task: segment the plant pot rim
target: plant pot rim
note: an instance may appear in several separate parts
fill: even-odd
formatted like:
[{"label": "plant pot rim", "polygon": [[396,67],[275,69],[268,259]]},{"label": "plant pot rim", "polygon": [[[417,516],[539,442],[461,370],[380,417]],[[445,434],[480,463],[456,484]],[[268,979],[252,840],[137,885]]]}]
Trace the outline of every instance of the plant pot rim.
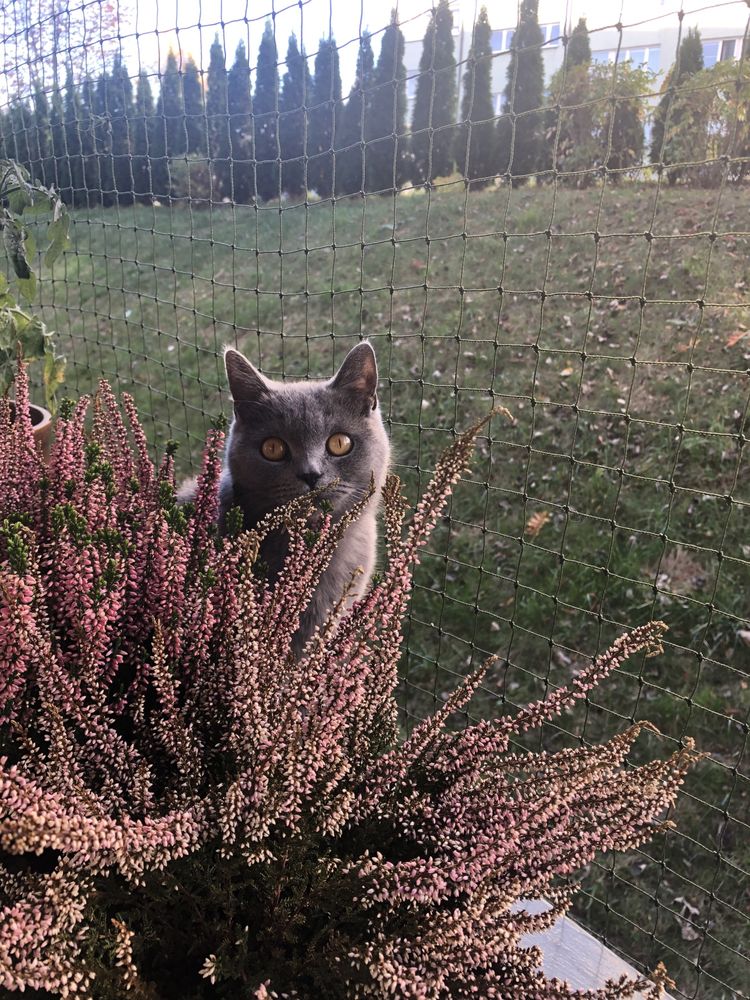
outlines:
[{"label": "plant pot rim", "polygon": [[[29,407],[32,412],[32,421],[33,429],[35,433],[47,427],[52,421],[52,415],[50,411],[39,404],[31,402]],[[41,419],[36,421],[34,420],[33,411],[35,411],[41,415]]]}]

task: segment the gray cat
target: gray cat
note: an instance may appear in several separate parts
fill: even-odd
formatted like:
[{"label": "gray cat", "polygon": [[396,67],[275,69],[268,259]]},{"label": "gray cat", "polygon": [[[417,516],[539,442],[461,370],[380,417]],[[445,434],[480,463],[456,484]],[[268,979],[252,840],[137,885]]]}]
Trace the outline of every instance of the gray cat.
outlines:
[{"label": "gray cat", "polygon": [[[363,594],[373,573],[376,551],[376,518],[378,499],[388,471],[390,450],[377,399],[378,374],[374,350],[366,341],[352,348],[335,376],[331,380],[281,383],[268,380],[241,353],[229,348],[225,354],[225,367],[234,404],[234,419],[228,436],[219,495],[219,523],[222,530],[227,512],[236,505],[243,511],[245,528],[253,528],[263,516],[293,498],[338,480],[323,496],[332,504],[334,517],[341,515],[366,494],[374,477],[375,494],[360,518],[348,528],[302,619],[294,644],[294,653],[298,656],[314,630],[342,597],[356,570],[362,570],[351,593],[351,601]],[[283,564],[286,544],[280,533],[265,540],[260,555],[273,581]]]}]

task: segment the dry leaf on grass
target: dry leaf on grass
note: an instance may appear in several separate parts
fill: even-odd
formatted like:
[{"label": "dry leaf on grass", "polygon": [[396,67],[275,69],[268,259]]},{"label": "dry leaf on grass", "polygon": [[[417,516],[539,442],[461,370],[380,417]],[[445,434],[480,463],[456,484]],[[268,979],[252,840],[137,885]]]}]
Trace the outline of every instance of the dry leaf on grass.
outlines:
[{"label": "dry leaf on grass", "polygon": [[745,330],[736,330],[726,339],[725,346],[728,348],[735,346],[738,342],[748,336],[749,331]]},{"label": "dry leaf on grass", "polygon": [[535,513],[528,519],[525,530],[532,538],[537,536],[545,526],[551,519],[550,513],[545,511]]}]

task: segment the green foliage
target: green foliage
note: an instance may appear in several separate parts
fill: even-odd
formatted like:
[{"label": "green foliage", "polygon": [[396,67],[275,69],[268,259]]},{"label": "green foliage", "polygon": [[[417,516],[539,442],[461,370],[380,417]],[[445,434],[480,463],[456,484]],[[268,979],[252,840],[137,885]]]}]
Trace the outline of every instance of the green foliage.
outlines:
[{"label": "green foliage", "polygon": [[579,187],[588,187],[605,168],[611,171],[610,181],[617,184],[624,173],[641,165],[644,147],[644,125],[647,108],[644,95],[648,93],[653,80],[652,74],[627,62],[614,67],[608,64],[579,65],[559,70],[550,81],[549,94],[550,108],[547,124],[547,143],[554,156],[554,167],[562,174],[560,181]]},{"label": "green foliage", "polygon": [[747,176],[750,153],[750,120],[747,109],[750,105],[750,64],[723,61],[710,68],[690,75],[676,90],[665,133],[663,158],[665,163],[684,165],[669,168],[669,176],[703,187],[717,186],[725,175],[728,181],[738,183]]},{"label": "green foliage", "polygon": [[32,126],[30,138],[32,171],[32,175],[48,186],[54,182],[54,166],[51,160],[51,134],[50,107],[46,92],[41,85],[36,85],[33,96],[33,109]]},{"label": "green foliage", "polygon": [[296,37],[293,33],[289,39],[286,60],[286,71],[283,78],[279,106],[279,139],[282,162],[281,189],[293,197],[300,197],[305,187],[305,166],[303,158],[306,144],[307,118],[306,108],[310,103],[312,92],[312,83],[304,50],[300,51]]},{"label": "green foliage", "polygon": [[507,114],[498,121],[498,135],[500,150],[499,163],[516,178],[524,178],[534,173],[540,165],[545,118],[543,110],[544,72],[542,54],[543,37],[538,20],[538,0],[522,0],[517,27],[513,37],[504,93],[504,109]]},{"label": "green foliage", "polygon": [[149,78],[146,72],[142,70],[139,75],[136,88],[135,102],[132,121],[133,145],[132,167],[133,175],[133,189],[136,197],[145,200],[151,197],[152,188],[152,157],[155,151],[153,140],[155,125],[153,96]]},{"label": "green foliage", "polygon": [[[27,171],[11,160],[0,161],[0,223],[5,251],[23,298],[30,303],[36,291],[35,258],[36,254],[35,239],[25,223],[29,220],[51,214],[46,229],[46,246],[43,259],[46,266],[51,267],[68,244],[69,217],[65,206],[54,191],[31,179]],[[5,391],[13,381],[18,350],[27,361],[43,361],[42,375],[47,405],[54,413],[56,391],[64,376],[64,359],[55,353],[54,335],[39,317],[33,316],[19,305],[4,276],[0,275],[0,388]]]},{"label": "green foliage", "polygon": [[134,178],[132,169],[134,109],[132,83],[126,67],[119,53],[114,58],[108,98],[112,150],[114,187],[120,203],[129,203],[133,200]]},{"label": "green foliage", "polygon": [[222,194],[237,203],[252,203],[255,199],[252,104],[250,82],[250,69],[244,42],[240,41],[237,47],[234,62],[227,76],[227,103],[229,118],[229,161],[219,161],[217,168]]},{"label": "green foliage", "polygon": [[550,81],[549,96],[551,107],[547,121],[546,145],[552,157],[551,165],[558,171],[558,181],[582,188],[594,183],[601,158],[594,122],[596,108],[593,103],[590,69],[588,63],[564,67],[555,73]]},{"label": "green foliage", "polygon": [[85,183],[84,133],[82,135],[82,121],[83,111],[80,93],[70,68],[69,67],[66,78],[63,112],[64,120],[64,133],[68,167],[65,177],[58,181],[62,200],[71,205],[79,205],[85,202]]},{"label": "green foliage", "polygon": [[473,37],[463,81],[461,120],[463,126],[458,130],[455,157],[458,168],[474,187],[484,187],[497,169],[497,136],[491,90],[492,47],[491,42],[491,29],[486,8],[483,7],[474,26]]},{"label": "green foliage", "polygon": [[228,171],[228,160],[230,148],[228,99],[228,81],[224,51],[217,33],[210,49],[206,102],[206,108],[208,139],[208,151],[216,183],[215,200],[219,201],[222,193],[222,179],[226,179]]},{"label": "green foliage", "polygon": [[592,94],[596,102],[594,117],[594,131],[599,162],[610,172],[610,180],[617,184],[627,171],[642,164],[644,152],[644,127],[648,106],[645,100],[652,88],[653,74],[646,70],[633,67],[630,62],[618,64],[615,73],[611,66],[598,63],[591,67]]},{"label": "green foliage", "polygon": [[340,118],[342,93],[338,51],[334,37],[320,40],[316,56],[307,146],[308,156],[308,186],[316,191],[321,198],[329,198],[333,192],[333,150],[334,138]]},{"label": "green foliage", "polygon": [[187,200],[196,207],[209,203],[215,190],[209,162],[205,156],[198,156],[192,155],[169,161],[169,172],[171,188],[170,192],[172,199]]},{"label": "green foliage", "polygon": [[383,34],[380,52],[374,74],[374,84],[370,102],[370,111],[367,119],[366,176],[366,191],[371,192],[388,192],[399,188],[406,178],[408,165],[408,139],[406,133],[406,70],[404,64],[404,37],[398,23],[397,10],[392,10],[390,22]]},{"label": "green foliage", "polygon": [[430,183],[436,178],[450,174],[454,165],[453,152],[455,131],[456,89],[453,30],[453,15],[447,0],[439,0],[438,6],[433,9],[423,42],[412,125],[413,179],[415,183]]},{"label": "green foliage", "polygon": [[254,128],[255,154],[257,162],[257,195],[266,202],[279,195],[279,143],[278,139],[279,85],[277,68],[278,56],[274,32],[271,22],[267,20],[259,48],[254,99]]},{"label": "green foliage", "polygon": [[591,64],[591,52],[589,35],[586,18],[580,18],[572,32],[567,47],[565,60],[568,67]]},{"label": "green foliage", "polygon": [[[704,67],[702,46],[700,33],[697,28],[691,28],[682,40],[677,53],[677,59],[666,75],[662,88],[662,96],[653,115],[652,131],[650,153],[651,162],[655,164],[670,162],[669,157],[676,151],[665,146],[666,128],[671,132],[679,129],[679,118],[685,111],[684,102],[674,100],[675,94],[693,75],[702,71]],[[673,169],[667,172],[670,183],[674,183],[679,177],[679,170]]]},{"label": "green foliage", "polygon": [[166,66],[161,78],[160,96],[157,105],[157,115],[163,119],[166,141],[166,154],[168,158],[184,155],[187,148],[187,140],[185,124],[185,112],[181,77],[175,53],[170,49],[168,54]]},{"label": "green foliage", "polygon": [[205,155],[207,150],[206,125],[206,115],[203,89],[197,66],[191,55],[184,64],[182,80],[185,122],[185,127],[187,135],[187,152]]},{"label": "green foliage", "polygon": [[336,192],[339,195],[351,194],[365,190],[365,170],[364,142],[374,79],[374,60],[369,33],[365,31],[360,39],[355,79],[346,104],[341,116],[341,124],[336,136]]}]

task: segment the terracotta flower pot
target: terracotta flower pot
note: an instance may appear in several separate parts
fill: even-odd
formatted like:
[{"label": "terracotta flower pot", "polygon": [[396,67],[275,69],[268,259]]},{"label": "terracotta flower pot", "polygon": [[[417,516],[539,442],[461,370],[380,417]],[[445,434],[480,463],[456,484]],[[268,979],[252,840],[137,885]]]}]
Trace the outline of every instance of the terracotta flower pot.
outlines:
[{"label": "terracotta flower pot", "polygon": [[52,414],[45,408],[34,404],[30,404],[30,412],[35,439],[42,449],[45,459],[49,459],[49,454],[52,441]]},{"label": "terracotta flower pot", "polygon": [[[52,439],[52,414],[45,408],[34,404],[29,406],[35,440],[41,447],[45,460],[48,460]],[[12,411],[15,405],[11,403]]]}]

